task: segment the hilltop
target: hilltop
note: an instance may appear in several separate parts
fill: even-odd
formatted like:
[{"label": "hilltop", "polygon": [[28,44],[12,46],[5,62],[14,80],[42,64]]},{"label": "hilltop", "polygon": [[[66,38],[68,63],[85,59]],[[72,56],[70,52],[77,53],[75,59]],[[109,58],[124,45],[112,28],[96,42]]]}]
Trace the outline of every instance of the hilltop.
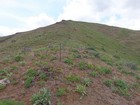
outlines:
[{"label": "hilltop", "polygon": [[[4,37],[0,37],[0,80],[6,79],[11,82],[4,85],[0,83],[0,99],[5,101],[0,101],[0,105],[8,105],[4,104],[10,99],[11,100],[21,101],[26,105],[31,105],[40,101],[37,97],[41,97],[41,93],[37,94],[41,89],[48,98],[47,99],[54,105],[113,105],[139,105],[140,103],[139,99],[140,95],[140,38],[140,31],[136,31],[128,29],[110,26],[94,23],[81,22],[69,20],[63,20],[61,21],[46,27],[42,27],[37,29],[25,32],[16,33],[16,34]],[[10,105],[16,105],[16,101],[15,104]]]}]

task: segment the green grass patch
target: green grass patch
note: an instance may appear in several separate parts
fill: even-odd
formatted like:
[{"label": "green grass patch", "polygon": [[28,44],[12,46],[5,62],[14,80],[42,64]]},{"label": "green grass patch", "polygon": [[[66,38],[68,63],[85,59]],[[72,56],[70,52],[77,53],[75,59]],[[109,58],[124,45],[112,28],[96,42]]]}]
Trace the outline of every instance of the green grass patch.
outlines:
[{"label": "green grass patch", "polygon": [[79,93],[79,94],[83,96],[79,97],[82,98],[85,94],[86,96],[87,91],[86,93],[86,86],[85,85],[77,84],[76,87],[75,91]]},{"label": "green grass patch", "polygon": [[51,94],[49,90],[45,88],[42,88],[42,90],[41,88],[39,92],[32,95],[31,100],[33,104],[34,105],[51,105]]},{"label": "green grass patch", "polygon": [[72,82],[80,82],[81,80],[81,79],[78,75],[70,74],[65,78],[69,81]]},{"label": "green grass patch", "polygon": [[56,95],[59,97],[60,97],[66,94],[66,88],[58,88],[57,91]]},{"label": "green grass patch", "polygon": [[25,105],[21,102],[20,102],[13,100],[0,100],[0,105]]}]

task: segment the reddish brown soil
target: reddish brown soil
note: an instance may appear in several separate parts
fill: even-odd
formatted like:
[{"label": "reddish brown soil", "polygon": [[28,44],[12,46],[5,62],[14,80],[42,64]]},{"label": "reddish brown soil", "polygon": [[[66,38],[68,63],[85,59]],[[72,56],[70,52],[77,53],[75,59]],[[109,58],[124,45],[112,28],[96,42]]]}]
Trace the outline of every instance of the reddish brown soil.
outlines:
[{"label": "reddish brown soil", "polygon": [[[89,62],[95,65],[98,65],[107,67],[111,68],[113,74],[101,75],[97,77],[93,77],[89,76],[89,74],[90,70],[79,70],[79,68],[75,66],[73,67],[64,63],[59,61],[57,57],[57,61],[52,61],[49,65],[53,66],[55,68],[54,77],[55,78],[48,78],[46,82],[44,87],[50,89],[51,93],[51,97],[52,105],[57,105],[57,101],[60,100],[62,104],[63,105],[140,105],[140,91],[131,90],[133,91],[131,91],[132,95],[132,96],[128,98],[126,97],[121,96],[115,93],[113,93],[111,89],[103,84],[104,79],[112,79],[117,78],[121,79],[125,81],[129,84],[133,83],[137,81],[134,77],[122,74],[117,69],[110,66],[96,58],[92,59],[84,58],[81,59],[77,58],[75,59],[75,63],[80,61],[84,61]],[[14,74],[14,78],[18,79],[18,83],[14,85],[15,84],[9,84],[4,90],[0,91],[0,99],[13,99],[25,102],[25,105],[30,105],[32,104],[30,99],[33,94],[38,92],[42,87],[38,85],[38,81],[35,80],[33,84],[30,88],[25,88],[24,85],[24,75],[28,69],[29,68],[39,69],[40,68],[35,65],[35,61],[39,61],[37,57],[32,60],[30,59],[26,59],[26,66],[21,66],[17,63],[14,62],[7,65],[2,65],[1,69],[12,66],[14,65],[18,67],[18,72]],[[68,83],[65,77],[69,74],[73,74],[78,75],[82,78],[87,77],[91,79],[92,80],[92,84],[88,87],[87,88],[87,93],[81,100],[80,98],[80,94],[78,94],[75,90],[76,83]],[[67,94],[61,97],[56,97],[56,92],[58,87],[64,87],[68,90]],[[64,59],[68,54],[69,56],[68,52],[63,52],[62,55],[63,55],[62,59]],[[42,59],[45,61],[50,61],[47,59]]]}]

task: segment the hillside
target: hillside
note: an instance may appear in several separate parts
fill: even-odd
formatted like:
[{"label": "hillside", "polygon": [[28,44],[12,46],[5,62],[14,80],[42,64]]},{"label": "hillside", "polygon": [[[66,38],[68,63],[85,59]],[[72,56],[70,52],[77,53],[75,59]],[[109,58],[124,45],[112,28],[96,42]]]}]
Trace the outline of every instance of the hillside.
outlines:
[{"label": "hillside", "polygon": [[[127,29],[110,26],[94,23],[90,23],[73,21],[69,20],[67,21],[63,20],[47,27],[43,27],[33,30],[27,32],[23,32],[17,33],[13,35],[0,38],[0,81],[4,79],[8,80],[10,82],[3,85],[0,82],[0,99],[5,101],[0,101],[0,105],[8,105],[4,104],[10,99],[11,100],[21,101],[26,105],[32,105],[37,99],[36,97],[42,93],[33,96],[33,94],[38,93],[40,89],[45,88],[44,90],[49,98],[52,105],[119,105],[140,105],[140,53],[140,31],[136,31]],[[49,96],[47,89],[49,89],[51,96]],[[16,104],[9,104],[11,105],[17,105]]]}]

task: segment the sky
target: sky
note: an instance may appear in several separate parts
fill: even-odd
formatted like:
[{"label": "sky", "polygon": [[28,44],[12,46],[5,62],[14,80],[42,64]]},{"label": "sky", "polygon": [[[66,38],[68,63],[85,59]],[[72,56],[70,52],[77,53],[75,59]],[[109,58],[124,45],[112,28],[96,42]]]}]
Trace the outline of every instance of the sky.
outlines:
[{"label": "sky", "polygon": [[0,0],[0,36],[4,36],[13,34],[19,32],[31,30],[35,29],[39,27],[47,26],[56,22],[63,20],[69,20],[82,21],[96,23],[106,24],[108,25],[122,27],[131,29],[136,30],[140,30],[140,0]]}]

